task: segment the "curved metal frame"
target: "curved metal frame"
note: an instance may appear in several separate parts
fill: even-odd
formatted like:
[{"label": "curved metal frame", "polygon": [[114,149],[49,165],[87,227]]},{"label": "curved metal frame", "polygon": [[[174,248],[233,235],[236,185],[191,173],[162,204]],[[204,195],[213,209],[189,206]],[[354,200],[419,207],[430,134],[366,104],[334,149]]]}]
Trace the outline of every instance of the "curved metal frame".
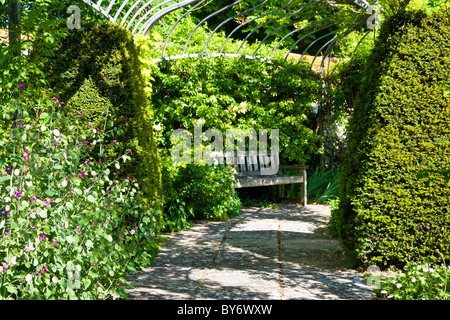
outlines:
[{"label": "curved metal frame", "polygon": [[[327,19],[312,22],[305,26],[292,30],[278,41],[270,54],[266,57],[257,57],[258,51],[267,40],[276,32],[284,28],[290,27],[301,21],[313,19],[320,15],[322,11],[328,8],[340,8],[337,2],[322,0],[311,0],[300,8],[291,11],[281,16],[275,16],[279,12],[288,8],[294,0],[287,0],[286,4],[274,10],[260,14],[234,28],[227,36],[221,47],[219,52],[207,52],[208,45],[213,36],[226,24],[234,19],[260,8],[270,0],[262,0],[256,5],[222,21],[212,30],[199,53],[187,53],[188,46],[196,30],[211,18],[245,0],[236,0],[232,3],[224,6],[203,19],[195,26],[186,40],[182,54],[169,56],[165,56],[170,36],[183,18],[203,4],[207,0],[161,0],[155,5],[155,0],[112,0],[106,1],[100,0],[96,2],[89,0],[81,0],[103,15],[114,24],[123,16],[119,24],[130,30],[136,41],[141,34],[148,34],[157,22],[172,12],[181,9],[185,10],[181,17],[175,22],[166,36],[162,50],[162,56],[153,60],[157,62],[178,59],[198,57],[223,57],[242,58],[259,61],[288,68],[287,60],[293,49],[303,40],[322,30],[326,30],[335,24],[322,25]],[[250,37],[262,28],[270,25],[279,20],[293,16],[308,8],[315,3],[325,5],[309,17],[304,17],[273,29],[260,42],[253,54],[240,54],[241,50]],[[367,18],[359,21],[337,36],[339,28],[321,36],[310,43],[306,49],[302,52],[298,60],[297,65],[303,60],[307,51],[320,40],[332,36],[333,38],[325,43],[316,53],[311,63],[310,70],[312,70],[314,63],[321,54],[323,58],[320,67],[319,74],[323,73],[326,60],[330,60],[333,47],[337,41],[364,24]],[[271,15],[275,17],[250,30],[245,37],[236,52],[224,52],[227,42],[235,32],[254,21]],[[270,60],[280,45],[284,41],[296,33],[300,33],[309,28],[313,29],[299,39],[291,46],[282,63]],[[359,8],[359,12],[363,11],[370,12],[372,6],[367,0],[352,0],[352,4]],[[373,4],[379,7],[381,12],[386,15],[383,9],[376,0],[372,0]],[[113,17],[111,13],[115,7],[117,8]],[[127,5],[131,5],[128,10],[124,10]],[[121,2],[119,8],[117,2]],[[194,5],[187,9],[188,5]],[[312,28],[316,26],[321,28]]]}]

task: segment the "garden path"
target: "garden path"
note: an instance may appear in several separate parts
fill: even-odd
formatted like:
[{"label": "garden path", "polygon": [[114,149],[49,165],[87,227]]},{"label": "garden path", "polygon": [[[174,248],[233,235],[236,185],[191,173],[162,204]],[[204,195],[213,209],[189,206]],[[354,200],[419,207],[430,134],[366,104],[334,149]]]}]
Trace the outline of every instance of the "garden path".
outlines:
[{"label": "garden path", "polygon": [[280,204],[278,209],[250,207],[243,207],[240,215],[228,221],[202,221],[195,224],[192,228],[169,235],[159,254],[150,267],[127,277],[128,282],[135,287],[126,289],[129,299],[148,300],[229,300],[288,300],[292,299],[333,300],[337,299],[354,300],[371,299],[375,297],[359,272],[345,268],[345,259],[338,241],[329,237],[327,231],[327,225],[330,215],[329,207],[322,205],[309,205],[304,207],[293,204]]}]

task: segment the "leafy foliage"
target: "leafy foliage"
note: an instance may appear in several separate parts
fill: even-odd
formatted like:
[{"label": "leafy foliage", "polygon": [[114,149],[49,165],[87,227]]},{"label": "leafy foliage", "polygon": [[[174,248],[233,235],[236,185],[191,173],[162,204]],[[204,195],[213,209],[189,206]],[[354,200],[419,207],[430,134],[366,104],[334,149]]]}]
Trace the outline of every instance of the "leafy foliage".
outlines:
[{"label": "leafy foliage", "polygon": [[[141,74],[141,63],[131,35],[126,29],[106,22],[90,22],[84,24],[80,30],[72,30],[57,49],[55,58],[49,60],[44,68],[47,79],[54,94],[65,103],[63,111],[67,115],[72,112],[77,111],[85,115],[87,121],[95,128],[102,128],[106,123],[105,119],[110,116],[108,124],[120,127],[120,140],[117,144],[116,152],[122,153],[129,149],[136,151],[136,157],[126,165],[126,172],[131,175],[140,176],[145,182],[149,201],[161,193],[159,160],[153,135],[152,118],[152,111],[149,106],[144,89],[144,83]],[[103,143],[94,147],[96,152],[104,153]],[[104,154],[109,157],[116,157],[118,154]]]},{"label": "leafy foliage", "polygon": [[[348,146],[340,177],[340,207],[337,219],[339,236],[354,263],[375,264],[382,266],[398,264],[426,259],[432,263],[440,259],[434,251],[438,248],[447,260],[450,250],[449,245],[448,214],[450,185],[443,175],[435,172],[449,167],[450,115],[450,99],[445,93],[448,87],[449,69],[449,16],[442,11],[438,14],[427,16],[422,12],[407,13],[403,12],[387,20],[382,28],[374,49],[367,62],[366,77],[359,90],[349,127]],[[423,171],[429,172],[428,177],[420,177]]]},{"label": "leafy foliage", "polygon": [[[289,70],[257,61],[251,61],[244,59],[220,58],[198,58],[161,62],[154,72],[153,93],[151,99],[155,114],[155,121],[160,128],[159,145],[164,148],[170,147],[170,136],[175,128],[193,129],[193,120],[198,119],[203,123],[203,130],[215,128],[224,132],[228,128],[255,129],[265,129],[280,128],[280,151],[282,160],[302,163],[307,162],[311,154],[318,153],[318,149],[315,144],[318,140],[317,135],[306,125],[317,91],[317,84],[314,80],[299,76]],[[199,29],[192,41],[200,47],[208,35],[207,31]],[[223,43],[224,35],[220,34],[211,40],[212,46]],[[174,34],[174,39],[183,39],[185,35],[182,31],[190,28],[180,28],[179,33]],[[293,71],[308,73],[307,68],[302,65]],[[253,47],[246,46],[244,53],[251,52]],[[184,43],[175,44],[170,50],[177,51],[176,45],[183,45]],[[230,41],[230,46],[236,46],[240,43]],[[283,56],[283,52],[278,52],[278,57]],[[184,23],[193,24],[188,19]],[[269,47],[260,49],[270,51]]]},{"label": "leafy foliage", "polygon": [[[0,261],[2,265],[0,272],[0,298],[7,299],[101,299],[117,298],[121,296],[120,286],[126,273],[132,272],[147,262],[155,253],[156,247],[152,241],[159,228],[160,213],[158,203],[149,203],[144,200],[143,180],[132,176],[122,178],[118,173],[135,156],[130,152],[119,154],[116,159],[109,160],[99,153],[86,158],[87,150],[104,141],[111,141],[103,147],[114,150],[117,145],[110,140],[120,138],[120,127],[107,125],[99,131],[86,124],[86,117],[76,111],[70,114],[73,120],[70,125],[61,111],[61,102],[55,97],[51,102],[43,99],[40,112],[34,103],[22,103],[16,106],[25,110],[23,119],[10,123],[9,135],[0,139]],[[22,99],[33,95],[22,92]]]},{"label": "leafy foliage", "polygon": [[233,188],[235,183],[234,176],[229,167],[222,168],[218,166],[196,165],[172,167],[170,172],[165,174],[166,198],[172,201],[167,201],[165,212],[167,216],[164,227],[171,231],[178,230],[190,225],[190,221],[194,219],[207,219],[211,220],[218,219],[227,219],[238,214],[242,205]]},{"label": "leafy foliage", "polygon": [[[241,59],[222,58],[188,59],[161,62],[155,67],[145,63],[152,55],[157,58],[160,53],[158,33],[150,36],[150,42],[154,44],[152,53],[147,51],[148,56],[141,54],[141,58],[152,72],[150,81],[152,85],[151,103],[153,107],[157,133],[157,139],[163,161],[163,180],[167,210],[172,217],[180,216],[180,225],[185,225],[185,220],[197,218],[221,218],[234,215],[240,203],[235,192],[231,192],[232,180],[226,179],[224,175],[231,173],[220,168],[209,168],[203,165],[189,165],[185,168],[174,169],[170,157],[172,146],[170,138],[175,129],[184,128],[193,133],[194,120],[200,120],[203,132],[212,128],[220,130],[225,138],[226,129],[280,129],[280,145],[282,162],[307,162],[311,154],[318,153],[317,136],[305,123],[315,96],[316,82],[310,79],[303,79],[294,72],[260,62]],[[167,54],[178,51],[184,44],[184,40],[190,35],[185,32],[194,26],[193,21],[187,18],[172,36],[174,41]],[[210,33],[201,26],[190,40],[194,45],[191,50],[199,50]],[[218,34],[209,41],[211,46],[221,45],[226,37],[222,34]],[[255,45],[243,47],[243,54],[255,49]],[[238,42],[229,40],[227,48],[239,46]],[[301,66],[293,71],[307,71]],[[262,47],[262,51],[269,52],[270,48]],[[283,55],[278,51],[278,58]],[[167,222],[175,220],[167,218]],[[222,203],[219,208],[219,198]]]}]

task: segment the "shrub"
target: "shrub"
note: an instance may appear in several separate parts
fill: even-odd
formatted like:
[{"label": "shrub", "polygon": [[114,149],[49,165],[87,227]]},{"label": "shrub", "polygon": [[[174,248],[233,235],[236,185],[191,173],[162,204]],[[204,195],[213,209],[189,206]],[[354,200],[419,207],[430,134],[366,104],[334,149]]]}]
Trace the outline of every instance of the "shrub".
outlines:
[{"label": "shrub", "polygon": [[[0,264],[0,298],[5,299],[107,299],[119,297],[119,286],[123,281],[123,276],[149,261],[156,248],[152,241],[153,237],[158,231],[160,215],[157,204],[144,202],[144,183],[140,177],[130,176],[122,178],[120,174],[124,164],[132,160],[135,154],[129,151],[110,161],[100,154],[85,159],[86,149],[105,141],[111,141],[103,146],[107,150],[113,150],[117,146],[112,140],[118,139],[121,128],[107,125],[99,131],[86,124],[87,119],[77,112],[71,113],[71,125],[61,111],[61,103],[55,96],[52,102],[41,102],[41,110],[35,105],[18,105],[24,112],[24,118],[10,123],[9,136],[0,139]],[[23,92],[21,101],[27,101],[27,96]],[[59,129],[65,126],[65,134]]]},{"label": "shrub", "polygon": [[[46,77],[56,97],[65,102],[63,113],[65,117],[76,111],[85,115],[86,121],[91,123],[94,128],[104,128],[106,117],[111,122],[107,125],[122,126],[118,133],[118,142],[114,154],[104,154],[111,159],[123,153],[128,149],[135,150],[136,157],[125,165],[127,174],[141,177],[145,183],[148,202],[161,193],[160,168],[152,125],[152,113],[147,100],[140,68],[141,63],[130,32],[124,28],[108,22],[94,23],[96,22],[83,23],[83,28],[71,30],[56,51],[55,58],[49,60],[45,69]],[[103,152],[102,146],[109,140],[94,146],[94,152]]]},{"label": "shrub", "polygon": [[[450,186],[443,175],[435,172],[450,166],[450,98],[447,94],[450,75],[450,45],[449,15],[442,12],[428,17],[422,12],[407,13],[403,12],[387,20],[381,28],[380,35],[365,67],[366,78],[361,84],[348,130],[348,145],[340,176],[339,213],[337,219],[339,235],[353,264],[403,265],[407,262],[425,260],[431,263],[441,259],[434,251],[438,248],[447,260],[450,256],[449,225]],[[421,175],[423,171],[431,173],[426,178]]]},{"label": "shrub", "polygon": [[242,206],[241,202],[233,188],[235,183],[233,174],[230,167],[223,168],[219,166],[197,165],[187,165],[183,166],[172,167],[170,172],[163,175],[167,180],[163,182],[167,190],[165,195],[166,201],[166,205],[165,209],[166,219],[165,227],[169,230],[178,230],[190,225],[190,221],[202,219],[227,219],[238,214]]}]

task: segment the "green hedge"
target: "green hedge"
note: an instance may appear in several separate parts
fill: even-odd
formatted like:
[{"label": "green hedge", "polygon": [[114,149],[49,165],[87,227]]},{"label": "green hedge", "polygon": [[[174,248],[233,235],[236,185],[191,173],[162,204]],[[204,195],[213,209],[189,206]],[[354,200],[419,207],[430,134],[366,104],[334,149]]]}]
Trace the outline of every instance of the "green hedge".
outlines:
[{"label": "green hedge", "polygon": [[423,12],[401,13],[392,17],[384,23],[374,48],[366,63],[364,80],[361,84],[349,126],[347,150],[340,177],[340,205],[336,219],[338,233],[353,265],[364,264],[376,264],[381,267],[389,265],[403,265],[408,261],[427,260],[433,262],[441,262],[437,249],[448,259],[450,255],[450,213],[450,183],[441,172],[450,166],[450,101],[449,90],[450,68],[450,16],[443,12],[427,17]]},{"label": "green hedge", "polygon": [[[65,115],[78,111],[80,117],[89,124],[92,130],[104,129],[108,113],[115,126],[121,128],[120,134],[114,154],[104,154],[111,159],[129,149],[137,154],[136,160],[126,164],[126,168],[120,168],[121,174],[138,176],[147,186],[146,193],[149,199],[161,194],[161,173],[151,119],[153,114],[144,91],[138,52],[130,32],[124,28],[107,22],[97,23],[84,23],[80,30],[72,29],[57,51],[54,59],[47,64],[45,72],[48,80],[57,98],[65,103],[62,108]],[[102,153],[101,146],[97,144],[91,152]]]}]

